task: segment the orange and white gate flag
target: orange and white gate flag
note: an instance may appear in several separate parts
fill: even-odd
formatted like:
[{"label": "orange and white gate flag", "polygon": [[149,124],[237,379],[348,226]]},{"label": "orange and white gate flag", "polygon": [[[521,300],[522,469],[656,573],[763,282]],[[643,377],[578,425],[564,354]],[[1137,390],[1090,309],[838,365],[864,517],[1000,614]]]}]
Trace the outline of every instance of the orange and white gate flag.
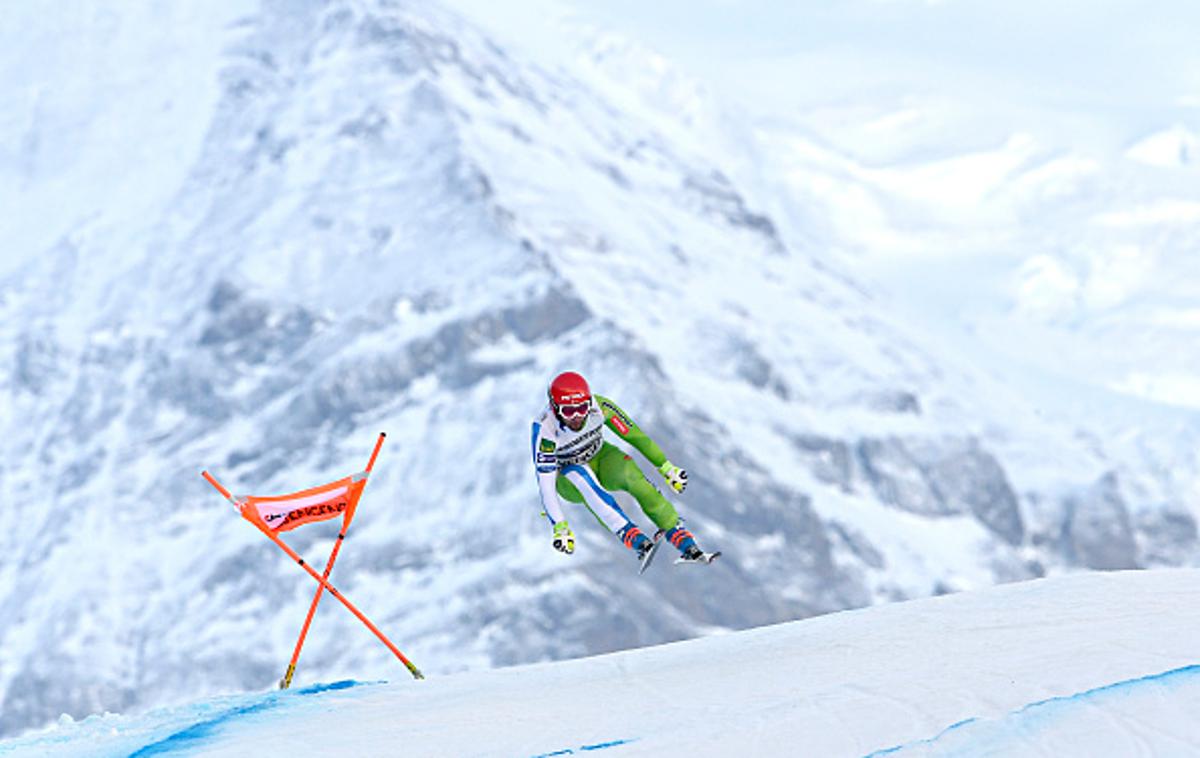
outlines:
[{"label": "orange and white gate flag", "polygon": [[259,523],[269,531],[275,533],[286,532],[305,524],[326,520],[342,516],[344,525],[350,522],[366,482],[367,474],[363,472],[331,483],[287,495],[263,497],[253,496],[238,496],[235,500],[243,516],[253,522]]}]

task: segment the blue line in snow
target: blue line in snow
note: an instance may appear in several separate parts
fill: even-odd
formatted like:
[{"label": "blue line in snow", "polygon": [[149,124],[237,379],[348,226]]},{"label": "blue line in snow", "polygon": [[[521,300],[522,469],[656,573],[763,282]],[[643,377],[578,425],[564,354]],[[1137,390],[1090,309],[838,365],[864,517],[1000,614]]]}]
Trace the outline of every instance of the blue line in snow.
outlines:
[{"label": "blue line in snow", "polygon": [[222,726],[239,717],[269,710],[279,705],[284,697],[308,696],[325,692],[346,689],[363,684],[353,680],[344,680],[327,684],[317,684],[298,689],[291,693],[281,692],[269,694],[261,700],[252,704],[229,709],[210,719],[194,724],[163,739],[145,746],[131,754],[130,758],[143,758],[197,747],[202,742],[210,737]]},{"label": "blue line in snow", "polygon": [[530,758],[555,758],[559,756],[575,755],[578,753],[595,751],[632,743],[636,739],[622,739],[588,745],[583,745],[577,748],[567,748],[548,753],[538,754]]},{"label": "blue line in snow", "polygon": [[[989,720],[997,722],[1005,718],[1026,715],[1034,711],[1055,705],[1079,703],[1095,696],[1115,691],[1130,689],[1150,683],[1159,683],[1173,679],[1180,679],[1200,674],[1200,664],[1194,664],[1159,673],[1117,682],[1069,695],[1054,697],[1030,703],[1001,717]],[[870,753],[864,758],[875,758],[896,753],[903,750],[925,746],[932,746],[946,736],[967,726],[986,721],[980,717],[971,717],[950,725],[933,737],[897,745]]]},{"label": "blue line in snow", "polygon": [[629,743],[633,741],[633,740],[622,739],[598,744],[581,746],[581,751],[592,751],[604,749]]}]

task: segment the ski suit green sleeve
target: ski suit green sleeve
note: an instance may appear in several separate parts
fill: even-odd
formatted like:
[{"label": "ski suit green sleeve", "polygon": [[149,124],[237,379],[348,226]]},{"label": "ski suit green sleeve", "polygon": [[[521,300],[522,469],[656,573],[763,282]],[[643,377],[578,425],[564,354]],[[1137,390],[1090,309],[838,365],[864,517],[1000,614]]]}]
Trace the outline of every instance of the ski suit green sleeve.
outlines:
[{"label": "ski suit green sleeve", "polygon": [[604,415],[606,425],[619,436],[631,445],[647,459],[656,468],[661,467],[668,459],[657,444],[639,428],[637,424],[618,406],[611,399],[598,395],[594,396]]}]

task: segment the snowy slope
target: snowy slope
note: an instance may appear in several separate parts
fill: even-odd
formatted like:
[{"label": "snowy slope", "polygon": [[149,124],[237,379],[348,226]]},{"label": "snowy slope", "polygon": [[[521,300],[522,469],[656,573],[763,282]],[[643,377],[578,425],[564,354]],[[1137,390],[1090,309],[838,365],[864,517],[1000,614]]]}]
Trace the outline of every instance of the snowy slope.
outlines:
[{"label": "snowy slope", "polygon": [[1200,572],[1192,570],[1077,575],[892,605],[604,656],[394,684],[345,682],[289,692],[223,698],[137,716],[96,715],[0,745],[0,755],[318,755],[495,756],[707,754],[725,755],[1184,755],[1200,751],[1200,726],[1192,716],[1200,703],[1200,667],[1194,630],[1200,619]]},{"label": "snowy slope", "polygon": [[117,7],[67,0],[51,11],[33,4],[15,4],[0,19],[0,82],[7,103],[0,124],[0,208],[0,238],[6,243],[0,258],[1,276],[69,234],[83,234],[103,224],[139,224],[146,216],[161,213],[196,158],[221,89],[212,71],[220,64],[229,26],[254,7],[252,0],[222,0],[194,8],[154,2],[129,2]]},{"label": "snowy slope", "polygon": [[[59,716],[169,704],[209,693],[259,689],[277,680],[311,595],[310,582],[230,511],[196,474],[208,467],[237,492],[269,495],[358,471],[378,431],[390,434],[335,575],[336,583],[430,675],[605,652],[1077,568],[1194,564],[1196,469],[1126,460],[1086,427],[1054,418],[976,359],[905,324],[890,306],[836,266],[836,236],[766,171],[773,162],[727,113],[639,47],[603,37],[581,62],[538,67],[435,5],[380,2],[222,4],[207,21],[222,42],[189,55],[209,78],[129,58],[130,76],[173,92],[213,79],[220,86],[189,101],[188,124],[158,172],[122,174],[153,202],[133,208],[105,181],[110,163],[72,164],[78,195],[54,194],[58,174],[31,169],[18,245],[35,244],[48,204],[92,223],[63,225],[0,283],[0,495],[0,593],[0,734],[13,734]],[[528,428],[551,374],[566,367],[584,371],[598,390],[617,398],[693,477],[680,507],[704,542],[727,553],[708,573],[664,567],[635,582],[630,554],[579,513],[580,552],[568,559],[549,550],[527,456]],[[302,660],[297,682],[388,676],[395,665],[381,647],[343,644],[362,633],[345,614],[323,607]],[[329,550],[332,531],[315,527],[295,533],[295,545],[314,564]],[[161,20],[132,14],[123,33],[152,39]],[[59,124],[32,121],[10,132],[33,142]],[[85,97],[67,122],[89,123],[100,106]],[[179,125],[168,119],[152,129],[156,141]]]}]

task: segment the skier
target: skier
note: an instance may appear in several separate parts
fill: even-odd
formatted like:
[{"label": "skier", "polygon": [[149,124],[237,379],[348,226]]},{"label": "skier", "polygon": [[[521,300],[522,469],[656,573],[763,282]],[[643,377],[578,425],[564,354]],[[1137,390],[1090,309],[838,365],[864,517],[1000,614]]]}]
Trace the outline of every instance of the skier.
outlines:
[{"label": "skier", "polygon": [[[553,526],[553,547],[567,555],[574,552],[574,537],[559,500],[559,495],[571,502],[582,503],[629,548],[635,551],[644,571],[663,537],[674,545],[682,554],[676,562],[709,563],[721,553],[706,553],[699,548],[693,534],[685,528],[674,506],[647,480],[630,456],[603,439],[602,429],[606,425],[655,465],[674,491],[682,494],[688,482],[686,472],[668,461],[661,449],[613,401],[599,395],[593,396],[585,379],[576,372],[559,374],[549,386],[549,405],[532,425],[533,454],[544,512]],[[651,540],[622,511],[609,489],[629,492],[659,529]]]}]

